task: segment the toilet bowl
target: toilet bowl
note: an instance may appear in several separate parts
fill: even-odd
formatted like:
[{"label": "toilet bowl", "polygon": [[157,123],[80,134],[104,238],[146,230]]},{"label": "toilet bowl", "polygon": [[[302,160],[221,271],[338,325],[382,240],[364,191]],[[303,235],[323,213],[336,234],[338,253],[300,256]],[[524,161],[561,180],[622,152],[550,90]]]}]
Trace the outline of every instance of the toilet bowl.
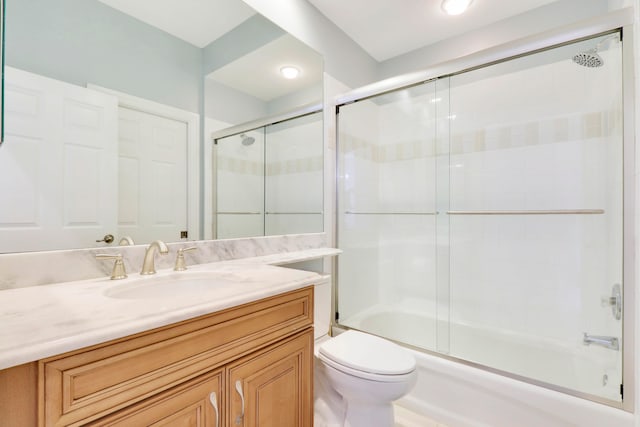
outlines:
[{"label": "toilet bowl", "polygon": [[316,351],[316,376],[318,384],[322,386],[322,395],[316,397],[316,403],[323,406],[323,411],[330,407],[332,422],[327,424],[349,427],[393,427],[394,419],[392,402],[407,394],[415,384],[417,378],[415,358],[401,347],[387,340],[361,332],[350,330],[320,343]]}]

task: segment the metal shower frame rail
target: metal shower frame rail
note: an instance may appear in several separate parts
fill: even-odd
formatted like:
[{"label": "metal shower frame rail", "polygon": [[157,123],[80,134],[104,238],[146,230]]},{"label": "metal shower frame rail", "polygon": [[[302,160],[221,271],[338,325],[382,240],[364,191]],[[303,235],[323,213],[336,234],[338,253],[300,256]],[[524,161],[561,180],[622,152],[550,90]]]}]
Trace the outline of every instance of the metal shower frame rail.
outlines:
[{"label": "metal shower frame rail", "polygon": [[212,142],[217,143],[217,140],[231,136],[237,135],[255,130],[263,127],[277,124],[282,122],[301,117],[320,112],[323,110],[322,103],[313,103],[276,115],[266,117],[244,123],[213,132],[209,135]]}]

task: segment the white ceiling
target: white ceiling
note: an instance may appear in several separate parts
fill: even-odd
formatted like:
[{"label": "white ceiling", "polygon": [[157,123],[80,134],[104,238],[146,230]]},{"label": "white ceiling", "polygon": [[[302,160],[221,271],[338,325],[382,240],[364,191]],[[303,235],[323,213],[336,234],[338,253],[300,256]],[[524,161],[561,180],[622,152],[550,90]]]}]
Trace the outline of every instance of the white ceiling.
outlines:
[{"label": "white ceiling", "polygon": [[[225,85],[250,94],[266,102],[314,85],[322,80],[322,57],[291,35],[286,34],[246,55],[210,73],[207,77]],[[280,69],[287,65],[294,65],[301,71],[299,77],[293,80],[284,79],[280,73]],[[257,76],[255,70],[260,70]]]},{"label": "white ceiling", "polygon": [[[378,61],[383,61],[444,39],[473,30],[558,0],[474,0],[466,13],[456,16],[448,16],[441,10],[441,0],[307,0]],[[253,9],[241,0],[98,0],[110,6],[201,48],[212,42],[256,13]]]},{"label": "white ceiling", "polygon": [[255,14],[256,12],[241,0],[102,0],[98,0],[109,6],[192,44],[200,48],[204,47]]},{"label": "white ceiling", "polygon": [[[448,16],[441,10],[441,0],[307,0],[379,62],[453,36],[465,33],[509,17],[559,0],[474,0],[467,13],[457,16]],[[291,36],[280,38],[265,46],[265,52],[254,52],[218,70],[207,77],[267,101],[304,87],[312,80],[316,82],[321,79],[322,65],[318,55]],[[241,0],[98,0],[103,3],[201,48],[207,45],[255,14],[254,10]],[[277,73],[281,66],[292,62],[303,69],[302,78],[291,81],[284,80]],[[255,79],[257,70],[261,78]]]},{"label": "white ceiling", "polygon": [[470,31],[558,0],[474,0],[466,13],[456,16],[446,15],[441,8],[441,0],[307,0],[340,28],[374,58],[380,62],[450,37]]},{"label": "white ceiling", "polygon": [[[305,88],[313,86],[322,80],[323,65],[321,56],[304,44],[291,36],[285,35],[219,69],[206,77],[217,82],[241,91],[266,102]],[[109,6],[157,28],[200,48],[205,47],[255,14],[255,10],[240,0],[98,0]],[[301,70],[300,77],[294,80],[284,79],[278,72],[283,65],[294,65]]]}]

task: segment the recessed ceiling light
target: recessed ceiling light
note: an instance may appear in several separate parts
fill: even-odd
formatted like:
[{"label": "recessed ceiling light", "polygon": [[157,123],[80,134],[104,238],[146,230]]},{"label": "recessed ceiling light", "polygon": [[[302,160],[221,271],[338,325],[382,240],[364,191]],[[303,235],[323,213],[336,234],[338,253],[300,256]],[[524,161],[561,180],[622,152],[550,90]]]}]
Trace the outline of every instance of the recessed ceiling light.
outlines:
[{"label": "recessed ceiling light", "polygon": [[281,72],[282,76],[288,79],[293,79],[297,78],[300,72],[301,71],[297,68],[293,66],[285,66],[280,69],[280,74]]},{"label": "recessed ceiling light", "polygon": [[443,10],[450,15],[457,15],[461,14],[466,11],[469,6],[473,0],[443,0],[441,5]]}]

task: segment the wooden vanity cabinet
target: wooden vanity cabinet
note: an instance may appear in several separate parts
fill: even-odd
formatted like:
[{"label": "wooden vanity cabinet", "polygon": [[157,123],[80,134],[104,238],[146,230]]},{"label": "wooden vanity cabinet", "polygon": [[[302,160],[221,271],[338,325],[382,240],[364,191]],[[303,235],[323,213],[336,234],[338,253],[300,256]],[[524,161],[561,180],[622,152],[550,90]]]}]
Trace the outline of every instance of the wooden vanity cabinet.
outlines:
[{"label": "wooden vanity cabinet", "polygon": [[[37,402],[32,409],[37,413],[38,427],[65,426],[103,426],[136,427],[140,426],[257,427],[311,427],[313,415],[312,401],[313,379],[313,290],[312,286],[124,338],[46,359],[37,362],[37,375],[32,375],[21,385],[37,391]],[[33,414],[8,413],[8,427],[33,425],[22,421],[34,419]],[[14,369],[24,369],[29,364],[0,372],[0,380]]]},{"label": "wooden vanity cabinet", "polygon": [[219,370],[203,375],[144,401],[88,424],[88,426],[113,427],[153,426],[208,427],[238,426],[249,427],[312,427],[312,386],[311,375],[313,331],[307,330],[289,339],[247,356]]}]

